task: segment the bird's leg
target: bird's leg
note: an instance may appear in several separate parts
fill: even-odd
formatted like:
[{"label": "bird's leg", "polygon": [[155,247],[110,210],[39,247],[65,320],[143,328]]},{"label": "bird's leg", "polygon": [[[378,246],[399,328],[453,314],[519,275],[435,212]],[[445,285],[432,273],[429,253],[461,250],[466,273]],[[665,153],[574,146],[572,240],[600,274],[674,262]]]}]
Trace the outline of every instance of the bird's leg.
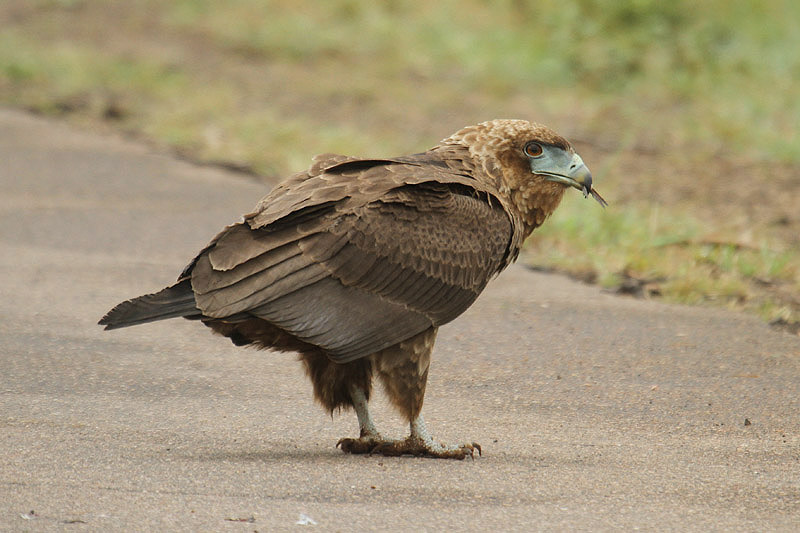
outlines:
[{"label": "bird's leg", "polygon": [[338,441],[337,446],[347,453],[353,453],[358,454],[369,453],[378,446],[384,442],[381,436],[377,430],[369,412],[367,399],[363,390],[358,387],[352,387],[350,393],[353,406],[358,419],[360,431],[360,436],[358,439],[348,438],[343,438]]},{"label": "bird's leg", "polygon": [[481,447],[478,443],[473,442],[460,445],[447,446],[439,442],[434,441],[429,433],[421,414],[410,423],[411,434],[407,440],[420,443],[422,448],[425,452],[423,455],[435,457],[448,458],[463,459],[468,455],[474,459],[474,452],[477,450],[480,456],[482,454]]},{"label": "bird's leg", "polygon": [[371,417],[368,406],[368,402],[364,393],[360,388],[354,388],[351,395],[359,424],[360,432],[360,437],[375,437],[379,438],[380,436]]},{"label": "bird's leg", "polygon": [[474,442],[460,445],[450,446],[434,441],[427,429],[422,415],[418,415],[410,423],[411,434],[404,440],[384,442],[376,447],[372,452],[390,456],[409,455],[439,458],[463,459],[468,456],[474,459],[475,450],[481,455],[481,446]]},{"label": "bird's leg", "polygon": [[350,396],[359,420],[361,435],[360,439],[341,439],[337,445],[346,453],[372,453],[390,456],[409,455],[442,458],[464,459],[468,455],[473,458],[476,450],[481,453],[480,445],[474,443],[457,446],[447,446],[433,440],[426,428],[424,420],[420,414],[422,406],[430,361],[430,355],[438,329],[430,328],[414,337],[379,352],[372,356],[375,371],[382,380],[389,398],[410,423],[410,435],[405,439],[399,440],[383,439],[377,431],[369,415],[365,393],[357,387],[351,385]]},{"label": "bird's leg", "polygon": [[[438,328],[429,328],[414,337],[374,354],[372,358],[374,369],[384,384],[388,397],[410,423],[410,435],[405,439],[399,440],[377,439],[371,440],[372,447],[368,452],[390,456],[409,455],[444,458],[464,459],[467,455],[474,457],[475,450],[481,453],[480,446],[474,443],[460,446],[446,446],[433,440],[426,428],[424,420],[420,414],[422,407],[430,362],[430,356]],[[352,398],[358,414],[359,407],[356,396]],[[362,422],[362,433],[365,426]],[[359,415],[360,423],[363,418]]]},{"label": "bird's leg", "polygon": [[337,444],[345,453],[360,454],[379,454],[387,456],[411,455],[438,458],[464,459],[467,455],[474,458],[474,452],[481,454],[481,448],[479,444],[473,442],[457,446],[448,446],[433,440],[427,429],[423,417],[419,414],[410,424],[411,434],[405,439],[400,440],[384,439],[377,430],[371,418],[364,393],[360,389],[354,388],[351,394],[353,405],[359,421],[360,435],[359,439],[347,438],[341,438]]}]

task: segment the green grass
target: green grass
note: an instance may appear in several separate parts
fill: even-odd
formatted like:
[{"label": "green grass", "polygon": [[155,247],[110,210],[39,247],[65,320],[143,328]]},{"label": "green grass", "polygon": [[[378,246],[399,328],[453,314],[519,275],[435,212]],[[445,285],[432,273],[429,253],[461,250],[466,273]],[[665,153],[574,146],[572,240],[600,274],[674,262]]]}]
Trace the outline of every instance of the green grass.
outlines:
[{"label": "green grass", "polygon": [[[285,64],[316,73],[318,77],[287,79],[287,92],[299,83],[308,97],[324,102],[357,97],[373,101],[380,114],[401,121],[404,114],[387,111],[392,106],[414,105],[430,116],[439,108],[461,104],[466,94],[479,101],[472,105],[500,107],[497,102],[517,99],[522,109],[568,110],[579,114],[583,122],[580,133],[598,134],[610,128],[615,136],[627,131],[657,147],[703,143],[709,150],[724,149],[784,161],[800,161],[800,144],[796,125],[800,119],[800,56],[799,3],[790,1],[711,0],[706,2],[641,0],[631,1],[602,0],[567,2],[486,1],[478,0],[379,3],[356,0],[335,2],[238,0],[223,3],[195,0],[164,3],[142,0],[130,24],[154,24],[163,34],[199,39],[202,45],[254,60],[253,69]],[[230,92],[217,109],[208,102],[180,102],[175,127],[164,126],[171,141],[177,128],[201,130],[198,121],[215,122],[214,113],[231,117],[242,116],[247,102],[230,81],[192,72],[178,61],[159,63],[159,57],[111,54],[91,42],[59,41],[28,47],[13,27],[1,31],[5,49],[0,67],[9,79],[3,100],[9,101],[14,88],[45,85],[59,96],[132,80],[134,84],[121,92],[157,91],[153,85],[142,87],[135,77],[126,79],[125,70],[156,82],[170,84],[177,72],[196,75],[190,84],[218,93]],[[80,9],[93,3],[79,0],[71,2],[36,2],[46,14],[82,16]],[[277,135],[270,162],[259,163],[259,167],[288,171],[282,135]],[[364,143],[355,120],[336,120],[341,132],[333,137],[350,138],[357,149]],[[296,114],[300,130],[318,123],[302,108]],[[107,77],[94,70],[91,55],[114,71]],[[287,118],[255,110],[269,125]],[[141,31],[120,18],[103,22],[123,25],[120,31]],[[172,114],[158,112],[147,118],[167,122]],[[193,144],[201,148],[209,144],[196,132]],[[195,109],[196,118],[189,120],[182,108]],[[69,54],[85,56],[86,63],[75,63]],[[41,78],[40,66],[48,67],[46,84]],[[58,59],[75,68],[54,68]],[[158,102],[176,102],[168,94]],[[33,55],[46,56],[45,66]],[[90,74],[78,84],[82,70]],[[655,111],[659,121],[647,120]],[[160,72],[164,79],[152,80]]]},{"label": "green grass", "polygon": [[[800,165],[800,25],[800,3],[789,0],[710,0],[705,2],[641,0],[578,0],[570,2],[512,0],[404,1],[389,2],[284,0],[176,1],[7,0],[0,5],[0,102],[134,133],[199,160],[232,162],[274,179],[305,167],[314,153],[331,152],[378,156],[421,151],[464,124],[497,117],[530,118],[547,122],[566,135],[587,141],[581,149],[611,207],[604,211],[572,194],[530,243],[528,260],[613,286],[639,278],[649,294],[677,302],[718,304],[751,310],[769,319],[799,320],[800,263],[797,240],[775,231],[769,220],[738,222],[692,193],[666,201],[650,196],[654,178],[690,191],[702,191],[708,183],[732,178],[718,172],[758,165]],[[766,172],[734,182],[771,178]],[[743,242],[743,226],[753,226]],[[713,166],[719,159],[737,164]]]},{"label": "green grass", "polygon": [[[800,154],[796,124],[800,118],[800,56],[795,51],[800,49],[800,4],[786,0],[762,2],[715,0],[704,2],[643,0],[631,1],[603,0],[568,2],[481,1],[477,0],[378,3],[362,1],[335,2],[238,0],[224,4],[194,0],[175,1],[167,18],[172,27],[205,35],[222,47],[280,62],[336,63],[362,79],[407,82],[408,76],[449,79],[470,90],[501,99],[530,88],[544,102],[564,105],[579,98],[592,99],[591,106],[618,108],[621,95],[632,107],[617,111],[634,116],[664,107],[671,108],[673,117],[659,125],[655,142],[685,141],[719,144],[769,157],[798,161]],[[568,99],[558,97],[565,90]]]},{"label": "green grass", "polygon": [[789,321],[800,321],[800,315],[795,295],[800,294],[800,255],[794,250],[776,251],[763,242],[757,247],[709,237],[709,229],[690,214],[676,210],[663,210],[647,206],[628,206],[620,211],[610,208],[603,210],[591,203],[567,197],[550,220],[535,232],[526,247],[529,260],[615,290],[626,280],[636,280],[641,286],[643,296],[659,297],[675,303],[721,305],[758,314],[767,320],[782,319]]}]

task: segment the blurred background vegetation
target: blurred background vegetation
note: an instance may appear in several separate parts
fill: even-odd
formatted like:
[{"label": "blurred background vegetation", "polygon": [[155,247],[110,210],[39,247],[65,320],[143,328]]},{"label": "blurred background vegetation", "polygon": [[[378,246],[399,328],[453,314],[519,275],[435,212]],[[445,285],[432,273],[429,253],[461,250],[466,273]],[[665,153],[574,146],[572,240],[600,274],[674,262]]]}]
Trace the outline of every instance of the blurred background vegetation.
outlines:
[{"label": "blurred background vegetation", "polygon": [[4,0],[0,5],[0,103],[65,118],[104,131],[120,131],[198,161],[239,169],[273,183],[290,172],[307,167],[311,155],[329,151],[383,157],[424,150],[460,127],[492,118],[523,118],[545,123],[572,140],[595,176],[597,186],[612,205],[605,211],[574,193],[528,243],[525,261],[536,268],[564,272],[622,293],[677,302],[726,306],[751,311],[783,328],[797,332],[800,311],[800,3],[789,0],[670,0],[444,0],[438,1],[178,0]]}]

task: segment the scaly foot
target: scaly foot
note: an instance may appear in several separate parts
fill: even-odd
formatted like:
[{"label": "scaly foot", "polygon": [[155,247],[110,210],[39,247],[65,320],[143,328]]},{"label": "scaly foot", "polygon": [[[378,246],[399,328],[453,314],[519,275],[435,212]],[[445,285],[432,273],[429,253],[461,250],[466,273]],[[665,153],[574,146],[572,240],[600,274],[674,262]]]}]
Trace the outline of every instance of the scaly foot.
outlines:
[{"label": "scaly foot", "polygon": [[468,456],[474,459],[475,450],[481,455],[481,448],[479,444],[473,442],[457,446],[446,446],[431,440],[427,441],[415,436],[410,436],[405,439],[397,440],[375,438],[370,436],[356,439],[350,438],[340,439],[337,445],[344,453],[359,454],[379,454],[385,456],[394,456],[411,455],[420,457],[445,458],[462,460]]},{"label": "scaly foot", "polygon": [[384,439],[378,432],[369,414],[366,395],[361,389],[355,388],[351,391],[351,398],[359,420],[360,438],[343,438],[338,441],[337,445],[343,452],[353,454],[380,454],[386,456],[393,456],[410,455],[422,457],[457,459],[462,460],[469,456],[473,459],[476,449],[480,456],[482,452],[480,445],[476,443],[468,443],[458,446],[447,446],[433,440],[426,428],[423,418],[420,414],[410,422],[410,436],[402,440]]},{"label": "scaly foot", "polygon": [[476,450],[480,456],[482,454],[480,445],[476,443],[468,443],[457,446],[447,446],[430,440],[426,440],[412,435],[403,440],[388,441],[378,445],[371,453],[379,453],[385,456],[390,456],[411,455],[424,457],[456,459],[462,460],[469,456],[474,460],[474,453]]}]

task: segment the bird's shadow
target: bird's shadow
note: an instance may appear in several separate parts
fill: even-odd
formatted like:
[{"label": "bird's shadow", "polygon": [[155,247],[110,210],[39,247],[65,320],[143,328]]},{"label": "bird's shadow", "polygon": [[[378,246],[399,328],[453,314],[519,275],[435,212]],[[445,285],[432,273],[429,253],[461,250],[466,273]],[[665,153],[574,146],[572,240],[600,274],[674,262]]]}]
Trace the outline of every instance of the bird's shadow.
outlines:
[{"label": "bird's shadow", "polygon": [[345,454],[332,445],[329,449],[318,449],[300,448],[293,446],[279,447],[265,447],[257,450],[247,449],[237,450],[213,451],[183,454],[183,457],[187,460],[203,462],[232,463],[284,463],[288,461],[296,461],[325,463],[337,461],[347,457],[358,457],[349,454]]}]

